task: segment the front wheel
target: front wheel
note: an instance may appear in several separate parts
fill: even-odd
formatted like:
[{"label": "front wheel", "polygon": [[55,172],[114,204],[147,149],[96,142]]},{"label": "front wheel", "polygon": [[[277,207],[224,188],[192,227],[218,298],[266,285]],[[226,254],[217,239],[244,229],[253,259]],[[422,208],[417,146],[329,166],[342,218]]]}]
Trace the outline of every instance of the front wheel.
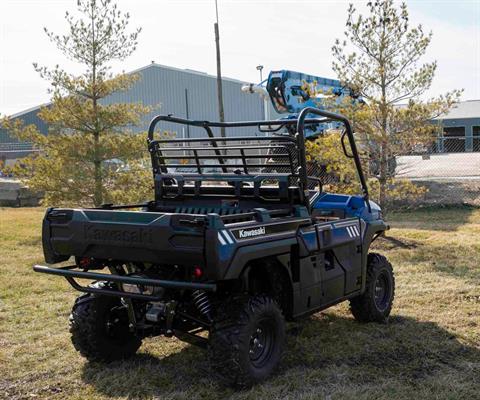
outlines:
[{"label": "front wheel", "polygon": [[258,295],[250,297],[231,301],[214,323],[209,340],[209,351],[211,366],[227,383],[235,387],[248,387],[265,379],[272,373],[281,358],[285,336],[285,323],[281,310],[274,300],[266,296]]},{"label": "front wheel", "polygon": [[394,297],[395,287],[395,280],[392,266],[385,256],[375,253],[369,253],[367,261],[367,267],[366,288],[363,294],[350,300],[350,309],[355,319],[361,322],[386,322],[391,311]]}]

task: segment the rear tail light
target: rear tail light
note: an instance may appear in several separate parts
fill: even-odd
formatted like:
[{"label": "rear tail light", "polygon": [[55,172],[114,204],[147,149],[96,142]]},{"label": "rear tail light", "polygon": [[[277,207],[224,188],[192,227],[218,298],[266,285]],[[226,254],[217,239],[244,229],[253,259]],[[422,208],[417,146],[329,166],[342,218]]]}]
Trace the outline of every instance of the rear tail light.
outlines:
[{"label": "rear tail light", "polygon": [[197,266],[195,266],[194,269],[194,274],[195,278],[199,279],[200,278],[203,276],[203,271],[201,267]]},{"label": "rear tail light", "polygon": [[84,269],[88,269],[89,267],[92,263],[93,259],[89,257],[83,257],[79,260],[78,264],[80,268]]}]

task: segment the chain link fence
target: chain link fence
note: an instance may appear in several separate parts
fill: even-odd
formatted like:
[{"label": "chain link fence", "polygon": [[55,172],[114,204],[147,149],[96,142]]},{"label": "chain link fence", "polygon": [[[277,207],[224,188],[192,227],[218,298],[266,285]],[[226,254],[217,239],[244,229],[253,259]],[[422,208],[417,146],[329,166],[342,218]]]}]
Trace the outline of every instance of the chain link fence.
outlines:
[{"label": "chain link fence", "polygon": [[[420,147],[410,154],[398,156],[388,163],[389,172],[397,180],[407,180],[425,189],[424,194],[415,198],[406,196],[396,205],[411,207],[438,204],[444,205],[453,204],[463,204],[480,205],[480,136],[471,138],[456,136],[446,136],[433,139],[432,145]],[[262,148],[262,141],[255,141],[253,136],[251,141],[245,142],[241,141],[229,143],[235,150],[220,150],[225,159],[225,166],[230,173],[247,174],[264,173],[291,173],[291,167],[287,167],[292,161],[286,151],[285,146]],[[314,189],[320,185],[323,190],[344,193],[346,188],[348,193],[360,193],[360,187],[355,174],[343,175],[331,169],[329,165],[311,157],[307,164],[307,175],[312,178],[309,181],[309,189]],[[178,172],[198,172],[193,159],[196,153],[191,150],[191,144],[178,143],[178,149],[175,153],[176,157],[167,163],[174,165],[180,163],[184,165]],[[205,142],[195,144],[204,148],[202,153],[205,158],[201,160],[201,165],[218,164],[218,150],[214,149],[206,138]],[[378,173],[379,164],[373,156],[368,159],[364,153],[362,161],[364,172],[371,177]],[[256,165],[248,168],[248,172],[243,170],[241,160],[242,156],[246,157],[246,163]],[[212,173],[221,172],[219,167],[206,168],[202,172]],[[361,154],[367,146],[357,143]],[[353,164],[353,160],[346,158],[340,161]],[[294,170],[298,167],[297,159],[293,159]],[[296,153],[293,148],[289,153],[295,157]],[[173,172],[179,168],[168,169]],[[271,144],[276,145],[273,137]],[[253,150],[251,146],[259,146]]]},{"label": "chain link fence", "polygon": [[416,184],[426,187],[427,191],[421,201],[426,204],[459,204],[480,205],[480,135],[469,137],[452,135],[436,138],[432,146],[423,152],[399,156],[396,160],[395,178],[408,179]]},{"label": "chain link fence", "polygon": [[[387,166],[396,179],[407,180],[426,189],[422,198],[410,199],[407,196],[401,205],[410,206],[437,204],[445,205],[458,204],[480,205],[480,130],[475,130],[473,136],[467,137],[453,130],[440,137],[436,137],[430,146],[426,146],[408,154],[398,156]],[[312,178],[309,182],[309,188],[313,189],[321,184],[324,190],[334,190],[350,184],[356,186],[351,177],[341,176],[337,173],[332,172],[328,165],[311,159],[307,164],[307,174]],[[288,168],[278,166],[292,162],[285,156],[281,157],[280,153],[286,150],[285,149],[251,149],[244,152],[248,159],[246,163],[264,163],[263,167],[249,168],[249,173],[262,172],[269,172],[286,173]],[[0,148],[3,152],[15,152],[20,158],[33,150],[30,143],[1,143]],[[242,148],[246,143],[240,141],[232,143],[238,148],[225,154],[228,170],[233,172],[237,169],[234,164],[242,157]],[[177,159],[170,162],[192,164],[189,168],[183,168],[181,172],[196,171],[193,161],[184,159],[186,155],[194,155],[186,145],[178,148]],[[372,176],[378,166],[373,159],[368,162],[364,162],[364,169],[368,175]],[[207,153],[213,157],[202,160],[204,164],[219,161],[213,148]],[[254,155],[269,155],[273,157],[254,158]],[[261,142],[253,140],[250,145],[255,144],[261,147]],[[215,173],[217,169],[211,168],[208,172]],[[207,141],[201,145],[210,147]],[[359,151],[363,147],[359,142]],[[344,162],[353,162],[346,158]],[[297,161],[293,160],[296,168]],[[297,154],[293,150],[290,154]]]}]

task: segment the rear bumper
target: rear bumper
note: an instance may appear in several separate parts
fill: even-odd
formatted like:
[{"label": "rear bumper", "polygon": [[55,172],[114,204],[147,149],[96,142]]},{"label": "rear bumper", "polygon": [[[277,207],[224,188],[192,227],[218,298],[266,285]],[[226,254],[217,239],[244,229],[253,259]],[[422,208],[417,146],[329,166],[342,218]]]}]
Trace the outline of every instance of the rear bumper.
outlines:
[{"label": "rear bumper", "polygon": [[36,272],[43,273],[65,277],[70,284],[77,290],[88,293],[99,293],[103,295],[108,295],[117,297],[132,298],[152,301],[159,300],[158,296],[133,293],[128,293],[121,290],[105,289],[101,289],[93,287],[80,285],[74,278],[87,279],[119,283],[125,283],[138,285],[153,286],[174,289],[201,290],[208,291],[216,291],[218,286],[214,283],[207,283],[180,281],[164,280],[127,276],[107,274],[78,270],[76,265],[56,268],[40,265],[35,265],[32,269]]}]

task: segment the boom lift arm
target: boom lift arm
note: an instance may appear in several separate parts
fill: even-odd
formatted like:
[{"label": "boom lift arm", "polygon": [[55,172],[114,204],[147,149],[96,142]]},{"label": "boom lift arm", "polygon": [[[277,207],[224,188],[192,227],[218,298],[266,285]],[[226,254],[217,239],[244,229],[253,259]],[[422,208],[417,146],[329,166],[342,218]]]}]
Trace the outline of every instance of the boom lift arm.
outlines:
[{"label": "boom lift arm", "polygon": [[[337,104],[341,102],[347,97],[351,98],[353,102],[363,103],[363,99],[351,89],[342,85],[339,80],[325,78],[288,70],[270,71],[268,79],[258,85],[250,84],[242,87],[242,91],[259,94],[264,98],[269,97],[276,112],[280,114],[289,114],[281,119],[295,119],[299,121],[295,131],[286,129],[291,135],[301,131],[301,136],[306,140],[313,140],[328,129],[344,129],[341,138],[341,145],[346,156],[353,159],[357,170],[362,188],[363,196],[369,211],[371,211],[367,183],[362,168],[350,123],[345,117],[327,110],[325,97],[333,96]],[[320,122],[316,124],[304,125],[303,121],[313,115],[327,118],[326,122]],[[347,152],[345,142],[347,137],[353,154]],[[318,93],[314,98],[309,92]],[[311,90],[304,90],[307,84]],[[304,179],[307,180],[306,171],[304,171]]]},{"label": "boom lift arm", "polygon": [[[347,96],[357,101],[363,101],[356,95],[352,89],[342,86],[340,81],[323,77],[315,76],[293,71],[283,70],[270,72],[268,79],[257,85],[251,84],[243,86],[241,91],[260,94],[263,97],[269,97],[273,107],[278,114],[290,114],[282,118],[297,118],[299,113],[306,108],[316,108],[321,110],[325,110],[326,106],[324,98],[334,96],[337,103],[339,103]],[[341,125],[337,122],[331,122],[316,126],[312,126],[305,133],[305,138],[313,138],[327,129],[337,128]],[[313,92],[318,94],[313,97],[304,89],[307,84]]]},{"label": "boom lift arm", "polygon": [[[341,85],[340,81],[326,78],[309,75],[293,71],[283,70],[270,72],[267,82],[266,89],[277,113],[299,114],[304,108],[313,107],[323,109],[322,98],[328,96],[329,93],[337,98],[337,101],[341,101],[344,97],[349,96],[353,98],[357,97],[352,90]],[[312,98],[304,88],[306,83],[315,93],[324,93]]]}]

